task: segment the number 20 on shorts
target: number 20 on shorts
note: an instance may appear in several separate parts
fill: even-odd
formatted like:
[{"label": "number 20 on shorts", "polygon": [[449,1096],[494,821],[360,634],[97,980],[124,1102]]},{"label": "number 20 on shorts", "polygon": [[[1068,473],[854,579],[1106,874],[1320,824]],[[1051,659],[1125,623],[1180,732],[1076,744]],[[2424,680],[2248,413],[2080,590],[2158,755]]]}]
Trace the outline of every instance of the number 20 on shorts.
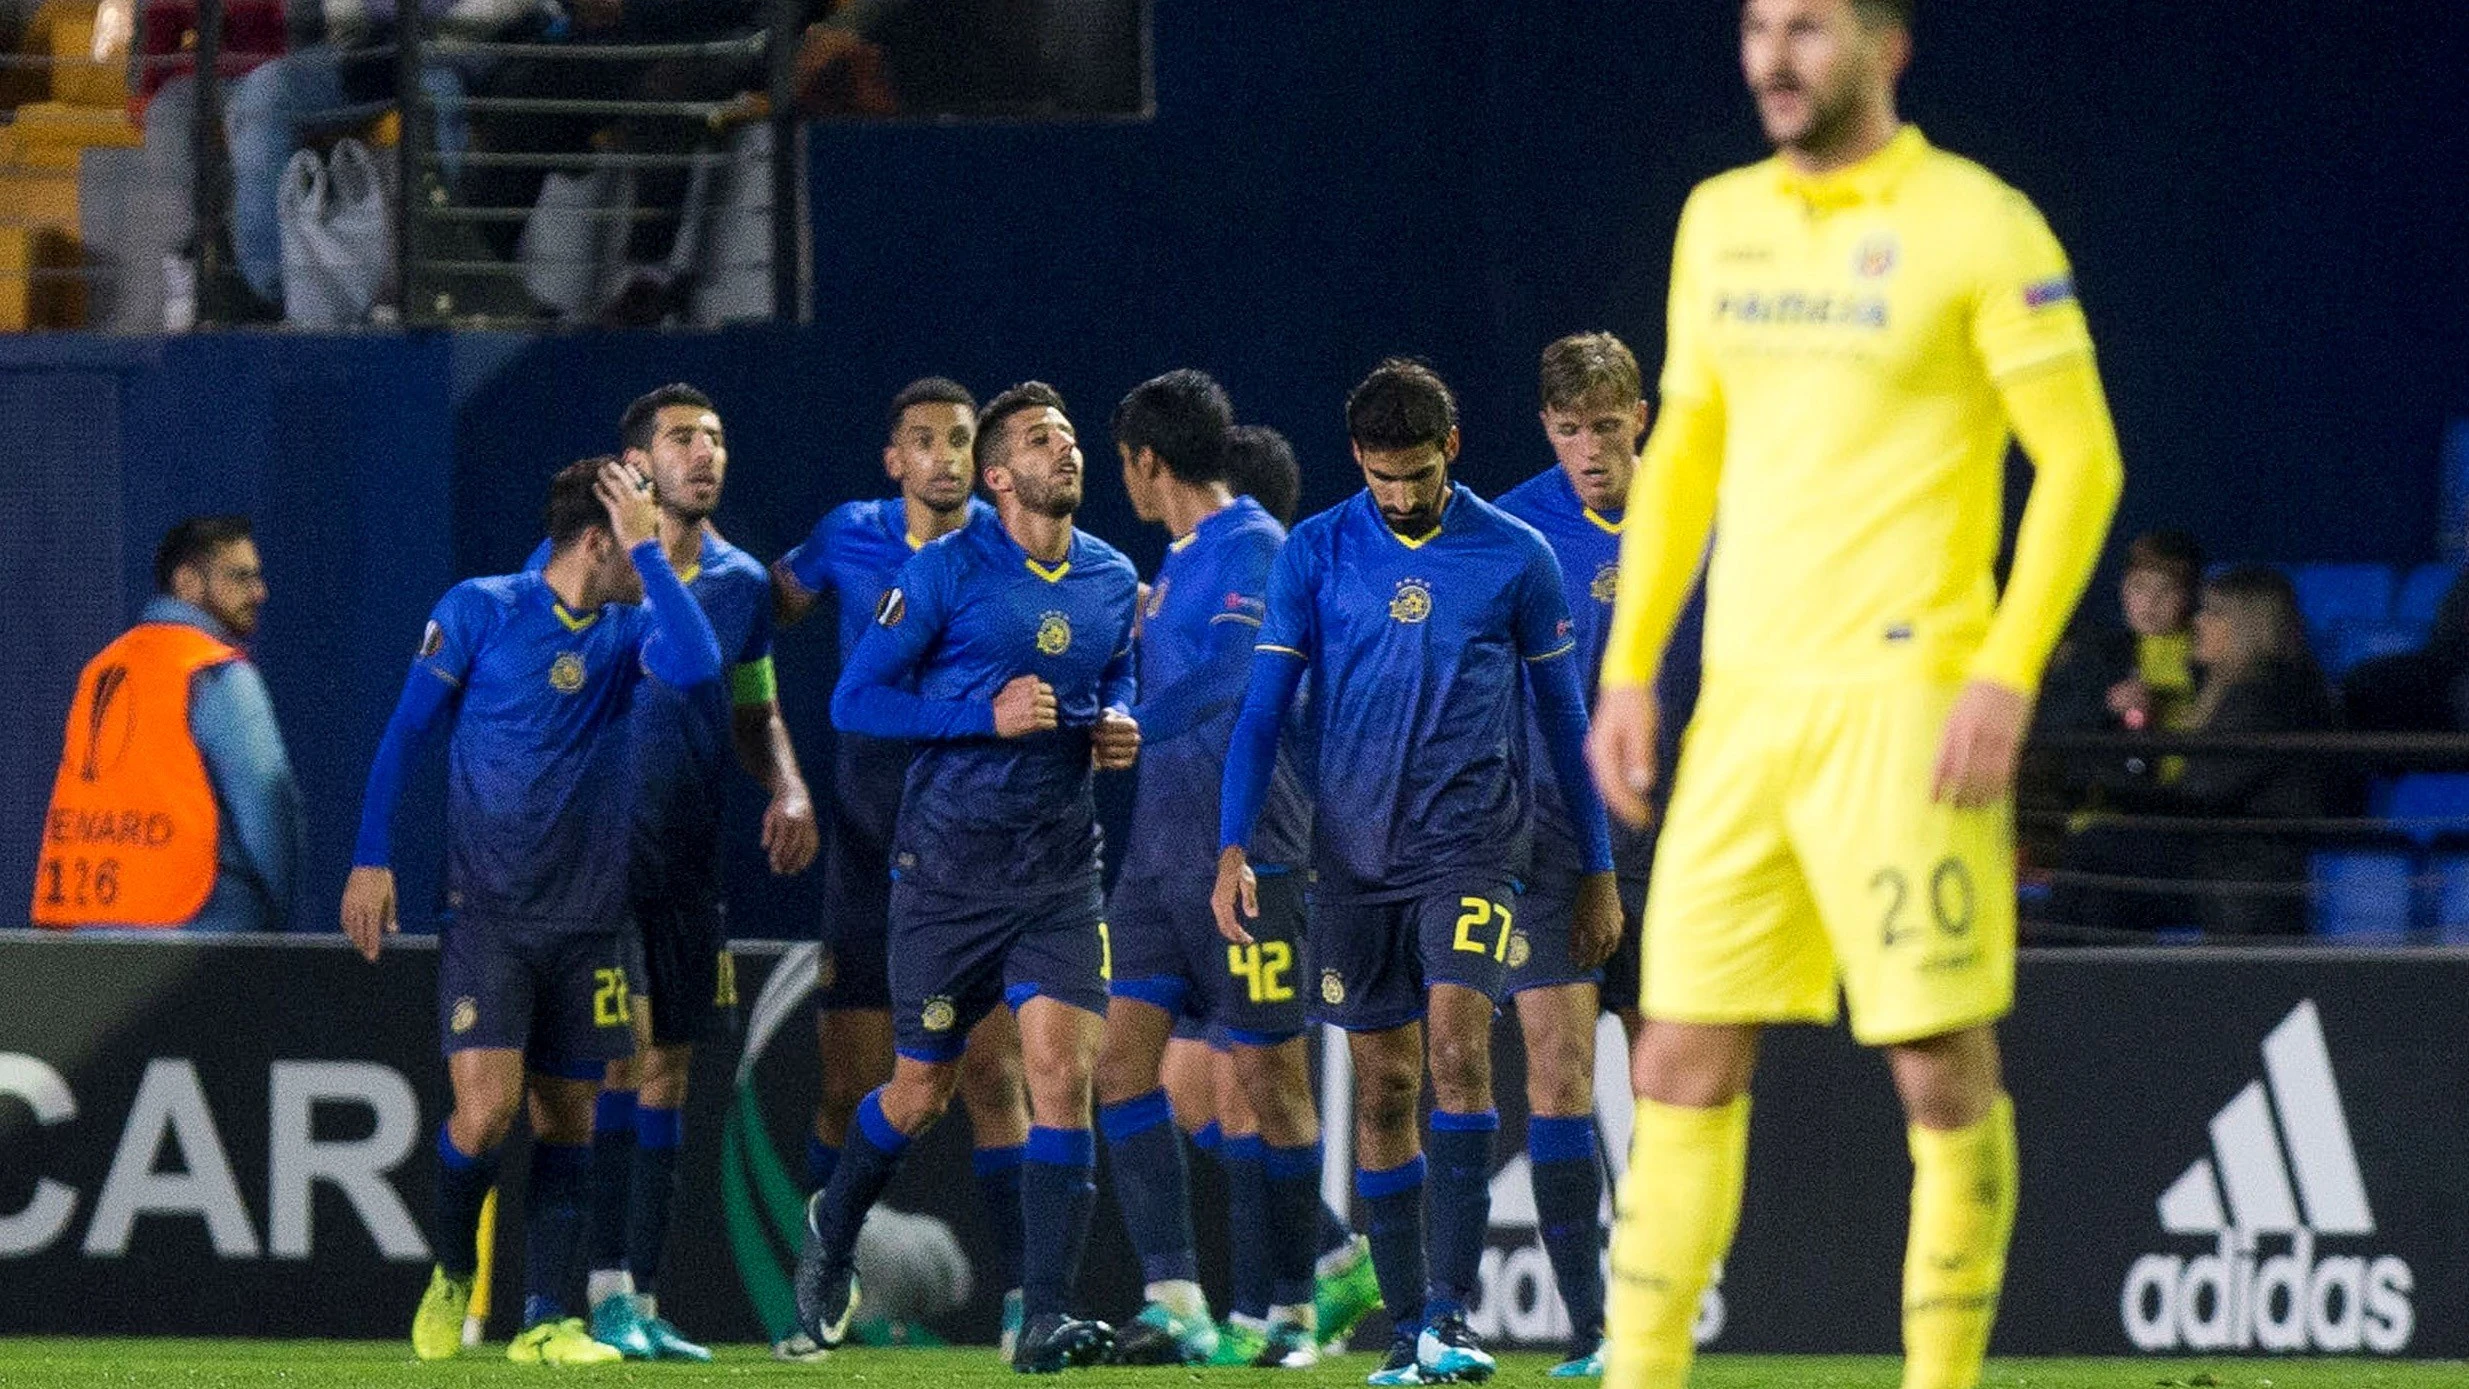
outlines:
[{"label": "number 20 on shorts", "polygon": [[[1482,955],[1487,954],[1497,961],[1505,961],[1512,932],[1513,914],[1506,904],[1496,904],[1482,896],[1461,897],[1462,912],[1457,921],[1453,944],[1454,949]],[[1496,919],[1498,927],[1496,940],[1487,943],[1479,934]]]}]

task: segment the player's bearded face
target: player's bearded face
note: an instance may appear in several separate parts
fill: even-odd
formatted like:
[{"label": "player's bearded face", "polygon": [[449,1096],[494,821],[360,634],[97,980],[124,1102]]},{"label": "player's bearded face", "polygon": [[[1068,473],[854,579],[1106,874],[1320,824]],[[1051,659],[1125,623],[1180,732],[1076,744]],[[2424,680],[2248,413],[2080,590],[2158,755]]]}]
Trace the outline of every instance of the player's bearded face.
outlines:
[{"label": "player's bearded face", "polygon": [[253,541],[243,539],[224,545],[206,562],[193,568],[197,581],[193,603],[219,621],[234,637],[246,641],[257,630],[259,613],[267,597],[260,559]]},{"label": "player's bearded face", "polygon": [[905,494],[934,512],[948,515],[966,504],[975,475],[971,452],[975,437],[975,412],[957,403],[928,402],[907,407],[886,453],[887,470]]},{"label": "player's bearded face", "polygon": [[1764,131],[1775,145],[1823,153],[1841,144],[1857,127],[1864,91],[1882,60],[1875,50],[1883,40],[1861,24],[1848,0],[1750,0],[1743,8],[1741,49],[1744,74],[1757,103]]},{"label": "player's bearded face", "polygon": [[1068,419],[1050,407],[1018,416],[1006,424],[1014,431],[1006,466],[1011,475],[1013,493],[1020,504],[1031,511],[1058,519],[1072,517],[1082,500],[1085,460]]},{"label": "player's bearded face", "polygon": [[669,406],[659,412],[648,454],[648,469],[663,509],[690,523],[702,521],[715,511],[725,473],[728,455],[720,423],[715,413],[692,406]]},{"label": "player's bearded face", "polygon": [[1425,536],[1438,525],[1448,492],[1448,466],[1454,457],[1454,430],[1449,445],[1425,444],[1391,451],[1357,446],[1355,452],[1373,498],[1385,521],[1400,535]]}]

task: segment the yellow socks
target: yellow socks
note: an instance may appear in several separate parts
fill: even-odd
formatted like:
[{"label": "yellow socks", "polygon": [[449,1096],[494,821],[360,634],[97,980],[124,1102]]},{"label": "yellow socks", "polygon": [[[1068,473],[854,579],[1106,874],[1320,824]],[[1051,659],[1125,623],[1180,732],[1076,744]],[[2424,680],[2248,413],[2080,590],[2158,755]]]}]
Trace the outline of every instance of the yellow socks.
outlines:
[{"label": "yellow socks", "polygon": [[1914,1172],[1903,1294],[1904,1389],[1974,1389],[1978,1382],[1997,1308],[2017,1199],[2018,1169],[2012,1100],[2001,1093],[1984,1119],[1961,1130],[1908,1129]]},{"label": "yellow socks", "polygon": [[1745,1095],[1719,1108],[1685,1108],[1638,1100],[1630,1165],[1620,1187],[1612,1242],[1604,1389],[1678,1389],[1686,1383],[1694,1352],[1693,1329],[1702,1295],[1717,1261],[1726,1253],[1739,1219],[1746,1164],[1749,1100]]}]

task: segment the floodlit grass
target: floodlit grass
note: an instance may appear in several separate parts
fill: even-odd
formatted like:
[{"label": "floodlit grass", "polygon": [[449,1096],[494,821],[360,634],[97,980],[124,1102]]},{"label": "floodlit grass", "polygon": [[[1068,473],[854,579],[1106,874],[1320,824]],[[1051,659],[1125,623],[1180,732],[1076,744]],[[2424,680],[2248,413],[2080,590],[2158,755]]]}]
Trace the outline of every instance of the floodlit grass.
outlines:
[{"label": "floodlit grass", "polygon": [[[842,1382],[872,1389],[948,1389],[1021,1384],[984,1349],[845,1351],[821,1365],[777,1364],[761,1347],[723,1347],[714,1365],[637,1364],[562,1371],[512,1365],[494,1343],[454,1361],[424,1366],[411,1357],[407,1343],[290,1341],[0,1338],[0,1386],[173,1386],[221,1389],[320,1389],[324,1386],[414,1386],[443,1389],[542,1382],[661,1386],[741,1385],[758,1380],[815,1384]],[[2452,1389],[2469,1383],[2469,1363],[2340,1360],[2260,1360],[2009,1359],[1993,1361],[1982,1389],[2176,1389],[2179,1385],[2253,1389]],[[1896,1389],[1897,1363],[1880,1357],[1706,1357],[1692,1384],[1703,1389]],[[1076,1372],[1069,1378],[1095,1389],[1182,1389],[1216,1380],[1232,1385],[1356,1385],[1375,1363],[1357,1353],[1306,1372],[1110,1368]],[[1542,1389],[1548,1356],[1505,1356],[1498,1382]]]}]

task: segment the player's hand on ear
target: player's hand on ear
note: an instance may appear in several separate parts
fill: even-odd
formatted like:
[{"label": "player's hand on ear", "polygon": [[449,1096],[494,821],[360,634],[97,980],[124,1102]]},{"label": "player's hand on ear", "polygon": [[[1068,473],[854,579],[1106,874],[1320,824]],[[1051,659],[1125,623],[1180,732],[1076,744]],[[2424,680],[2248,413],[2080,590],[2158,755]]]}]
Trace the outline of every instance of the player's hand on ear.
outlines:
[{"label": "player's hand on ear", "polygon": [[1619,943],[1626,924],[1613,873],[1588,874],[1581,880],[1573,907],[1571,948],[1574,962],[1581,968],[1592,969],[1608,961]]},{"label": "player's hand on ear", "polygon": [[2021,692],[1991,681],[1975,679],[1964,685],[1950,713],[1934,773],[1933,798],[1968,810],[1991,806],[2011,795],[2030,710],[2030,700]]},{"label": "player's hand on ear", "polygon": [[595,492],[608,515],[613,533],[621,549],[631,550],[634,546],[657,535],[657,508],[650,479],[631,465],[613,461],[602,465],[595,483]]},{"label": "player's hand on ear", "polygon": [[1231,846],[1221,850],[1211,901],[1212,909],[1221,935],[1235,945],[1250,945],[1256,942],[1242,923],[1258,917],[1257,879],[1243,848]]},{"label": "player's hand on ear", "polygon": [[1134,765],[1141,747],[1141,735],[1138,723],[1126,712],[1111,707],[1102,711],[1092,730],[1092,763],[1097,771],[1125,771]]},{"label": "player's hand on ear", "polygon": [[341,907],[341,921],[346,935],[365,958],[373,963],[378,958],[385,936],[398,930],[394,875],[389,867],[358,866],[353,868],[348,876]]},{"label": "player's hand on ear", "polygon": [[1000,738],[1014,738],[1058,727],[1058,706],[1053,688],[1040,678],[1026,674],[1013,678],[998,692],[993,701],[994,732]]},{"label": "player's hand on ear", "polygon": [[1655,784],[1659,710],[1650,687],[1605,685],[1599,692],[1589,727],[1586,749],[1587,761],[1608,812],[1633,828],[1646,828],[1653,814],[1649,796]]}]

